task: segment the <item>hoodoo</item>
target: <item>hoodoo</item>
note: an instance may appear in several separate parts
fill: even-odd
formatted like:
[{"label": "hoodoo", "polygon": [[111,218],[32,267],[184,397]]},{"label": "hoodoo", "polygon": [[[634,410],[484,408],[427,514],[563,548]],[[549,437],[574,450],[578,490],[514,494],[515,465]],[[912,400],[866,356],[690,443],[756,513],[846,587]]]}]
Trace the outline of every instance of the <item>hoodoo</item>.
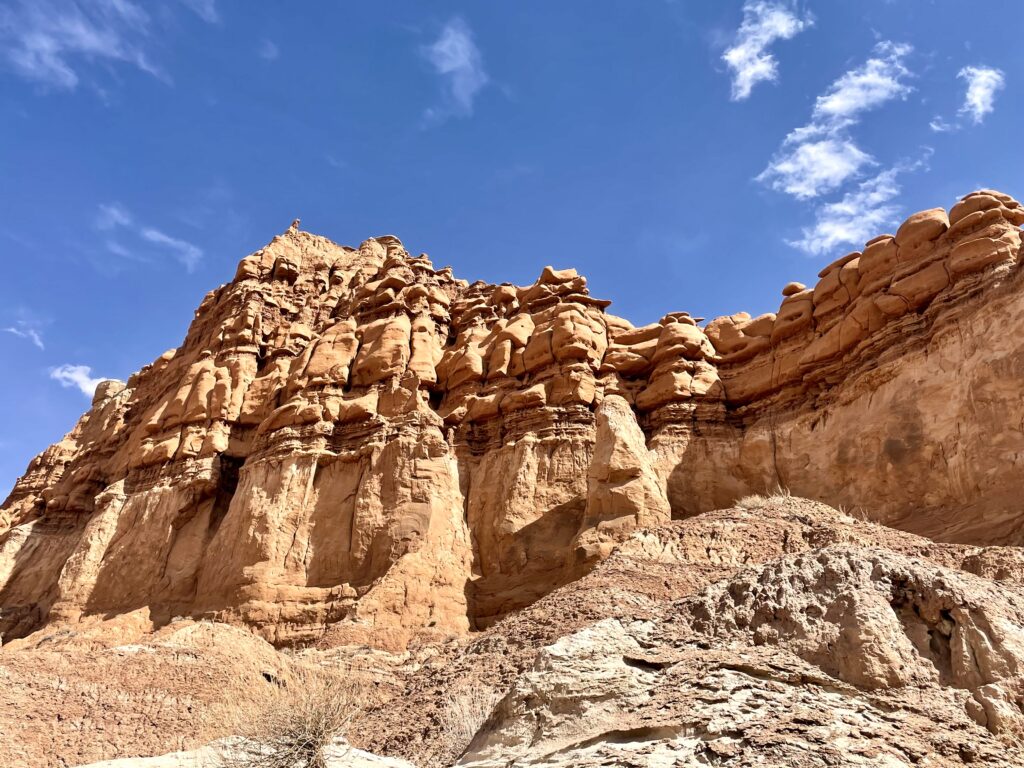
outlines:
[{"label": "hoodoo", "polygon": [[975,544],[1024,544],[1019,505],[1024,478],[1024,333],[1024,280],[1020,266],[1024,207],[1006,195],[987,190],[970,194],[951,208],[915,213],[899,229],[824,267],[815,286],[786,285],[778,313],[753,318],[744,313],[703,321],[679,311],[641,328],[611,314],[575,270],[546,268],[533,286],[468,282],[407,252],[396,236],[375,237],[352,249],[293,227],[239,264],[235,279],[205,296],[183,343],[128,379],[99,385],[92,407],[67,436],[34,459],[0,510],[0,633],[6,641],[44,627],[147,608],[157,626],[181,616],[248,625],[276,645],[359,642],[397,650],[413,640],[482,629],[588,572],[636,530],[728,506],[740,497],[779,487],[935,540]]}]

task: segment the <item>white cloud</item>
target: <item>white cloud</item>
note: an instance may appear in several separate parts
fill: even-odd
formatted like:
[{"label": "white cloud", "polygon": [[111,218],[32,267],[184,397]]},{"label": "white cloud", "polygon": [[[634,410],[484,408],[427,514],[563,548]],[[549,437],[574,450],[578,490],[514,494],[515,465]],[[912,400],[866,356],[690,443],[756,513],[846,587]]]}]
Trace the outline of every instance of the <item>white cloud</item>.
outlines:
[{"label": "white cloud", "polygon": [[161,231],[151,228],[144,228],[139,233],[142,238],[148,241],[168,248],[175,253],[176,258],[183,264],[188,272],[192,272],[198,265],[204,253],[200,248],[189,242],[169,236]]},{"label": "white cloud", "polygon": [[15,0],[0,9],[0,43],[10,66],[25,78],[51,87],[70,90],[78,85],[80,78],[79,68],[85,64],[102,60],[127,63],[159,78],[165,77],[147,57],[145,49],[150,33],[150,17],[142,7],[131,0]]},{"label": "white cloud", "polygon": [[895,98],[905,98],[914,90],[903,81],[911,75],[902,60],[912,51],[911,45],[897,44],[886,41],[878,44],[875,49],[876,56],[871,58],[861,67],[848,71],[835,81],[825,93],[817,98],[813,114],[813,122],[817,124],[840,125],[856,120],[860,113],[873,109]]},{"label": "white cloud", "polygon": [[10,326],[0,329],[2,331],[27,340],[39,349],[44,351],[45,347],[41,331],[30,322],[21,320],[16,322],[14,326]]},{"label": "white cloud", "polygon": [[891,203],[902,189],[896,181],[898,169],[892,168],[864,181],[838,201],[822,206],[817,212],[816,221],[813,227],[803,229],[801,239],[786,242],[810,255],[820,255],[832,252],[840,245],[856,246],[862,244],[892,222],[899,212],[899,208]]},{"label": "white cloud", "polygon": [[895,223],[900,213],[900,208],[892,203],[902,191],[897,177],[903,173],[912,172],[926,165],[932,153],[931,148],[925,148],[924,156],[915,162],[903,162],[864,181],[837,201],[820,206],[816,212],[816,220],[812,227],[803,228],[801,238],[787,243],[808,254],[818,256],[833,252],[841,246],[855,248],[861,246],[880,231]]},{"label": "white cloud", "polygon": [[64,364],[50,370],[50,378],[58,382],[65,388],[76,387],[85,395],[92,398],[98,385],[108,379],[100,378],[94,378],[90,375],[92,370],[89,366]]},{"label": "white cloud", "polygon": [[[182,263],[188,272],[193,272],[203,257],[203,250],[192,243],[169,235],[158,229],[140,224],[136,225],[134,216],[122,205],[118,203],[100,204],[94,224],[97,230],[108,233],[119,228],[124,228],[147,242],[158,245],[170,250],[178,261]],[[123,258],[138,258],[133,252],[119,241],[107,237],[104,244],[109,252]]]},{"label": "white cloud", "polygon": [[884,41],[876,45],[873,56],[862,65],[843,74],[816,100],[810,123],[794,130],[787,136],[781,149],[756,180],[800,199],[809,199],[834,191],[875,163],[871,155],[859,148],[848,131],[859,122],[863,113],[877,108],[894,99],[905,98],[913,89],[903,81],[911,76],[903,60],[912,51],[911,46]]},{"label": "white cloud", "polygon": [[216,0],[180,0],[204,21],[208,23],[219,23],[220,17],[216,5]]},{"label": "white cloud", "polygon": [[445,25],[437,41],[422,49],[422,53],[445,82],[445,103],[443,107],[428,110],[427,117],[436,120],[452,115],[465,117],[472,114],[476,95],[487,83],[489,79],[483,67],[482,56],[473,39],[472,32],[463,20],[456,17]]},{"label": "white cloud", "polygon": [[725,50],[722,58],[733,74],[731,94],[732,100],[742,100],[749,97],[755,85],[761,82],[775,82],[778,76],[778,65],[774,56],[768,52],[768,47],[778,40],[787,40],[813,25],[813,19],[808,15],[802,18],[796,15],[787,4],[774,0],[747,0],[743,7],[743,19],[733,45]]},{"label": "white cloud", "polygon": [[269,40],[263,40],[258,51],[260,57],[267,61],[273,61],[278,59],[280,54],[278,46],[273,42]]},{"label": "white cloud", "polygon": [[994,102],[996,93],[1005,87],[1005,76],[1001,70],[989,67],[968,66],[960,70],[957,77],[967,80],[967,87],[964,104],[959,110],[960,114],[970,115],[975,124],[981,123],[986,115],[994,111]]},{"label": "white cloud", "polygon": [[928,125],[933,132],[941,133],[961,131],[965,126],[962,118],[969,117],[975,125],[982,123],[986,115],[994,111],[994,102],[997,93],[1005,88],[1005,74],[996,68],[967,66],[961,69],[957,76],[967,82],[963,104],[958,111],[958,119],[951,122],[938,114]]},{"label": "white cloud", "polygon": [[863,167],[874,163],[873,158],[858,147],[850,139],[836,138],[827,138],[817,141],[800,143],[776,159],[756,179],[768,184],[774,189],[791,195],[801,200],[813,198],[836,189],[848,179],[856,175]]}]

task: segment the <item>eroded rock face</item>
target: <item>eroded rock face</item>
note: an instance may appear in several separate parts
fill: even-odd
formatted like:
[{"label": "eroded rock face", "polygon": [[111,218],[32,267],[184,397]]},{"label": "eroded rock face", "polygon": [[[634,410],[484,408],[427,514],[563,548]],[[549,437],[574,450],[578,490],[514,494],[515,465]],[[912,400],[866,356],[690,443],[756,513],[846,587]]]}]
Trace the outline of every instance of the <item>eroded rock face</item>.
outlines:
[{"label": "eroded rock face", "polygon": [[[474,768],[699,765],[762,766],[893,766],[1020,765],[1024,758],[1016,733],[1021,713],[1020,649],[1022,584],[1011,563],[1024,563],[1022,549],[944,544],[853,518],[815,502],[779,497],[744,501],[744,507],[710,512],[636,532],[590,573],[470,639],[409,677],[401,695],[355,720],[354,734],[363,748],[428,765],[445,763],[419,759],[442,738],[452,691],[484,691],[492,694],[470,745],[449,759]],[[998,577],[978,574],[980,562],[1005,564]]]},{"label": "eroded rock face", "polygon": [[699,765],[820,767],[833,766],[1021,766],[1024,758],[1019,736],[1024,705],[1021,638],[1024,634],[1024,548],[943,544],[846,515],[817,502],[783,497],[745,499],[740,506],[638,529],[587,574],[479,632],[391,652],[354,645],[281,652],[242,628],[179,619],[153,633],[149,611],[46,628],[0,647],[0,754],[19,767],[44,768],[176,752],[138,765],[197,765],[218,745],[231,744],[240,712],[250,719],[257,711],[244,702],[261,701],[301,669],[327,671],[352,684],[354,709],[343,738],[360,750],[340,756],[373,764],[429,766],[466,765],[478,768]]},{"label": "eroded rock face", "polygon": [[206,295],[183,343],[128,379],[99,387],[93,407],[66,438],[34,459],[0,511],[0,633],[9,640],[46,624],[148,608],[157,625],[179,615],[248,624],[274,644],[367,642],[397,649],[414,637],[439,637],[489,625],[586,572],[635,529],[727,505],[740,496],[778,486],[867,513],[885,522],[947,540],[1020,543],[1024,344],[1015,331],[1024,307],[1020,261],[1024,208],[1002,193],[982,190],[952,207],[913,215],[899,230],[824,268],[817,286],[787,285],[778,313],[752,318],[743,313],[707,323],[680,311],[642,328],[609,314],[575,271],[546,268],[533,286],[471,284],[407,252],[397,237],[377,237],[351,249],[293,227],[239,264],[234,281]]},{"label": "eroded rock face", "polygon": [[[910,216],[894,236],[884,235],[821,270],[818,285],[787,294],[776,318],[739,315],[711,321],[705,330],[718,351],[717,368],[734,418],[740,426],[698,446],[701,464],[731,480],[716,486],[702,474],[684,473],[669,464],[668,489],[673,508],[706,509],[709,495],[721,506],[747,489],[789,488],[795,493],[866,512],[878,520],[936,538],[959,541],[1021,543],[1018,500],[1024,477],[1021,461],[1024,433],[1001,426],[1024,419],[1024,398],[1020,397],[1024,358],[1021,347],[1007,338],[1024,301],[1019,266],[1024,208],[1004,194],[985,191],[970,194],[946,213],[939,208]],[[674,428],[652,437],[652,446],[674,457],[681,452]]]}]

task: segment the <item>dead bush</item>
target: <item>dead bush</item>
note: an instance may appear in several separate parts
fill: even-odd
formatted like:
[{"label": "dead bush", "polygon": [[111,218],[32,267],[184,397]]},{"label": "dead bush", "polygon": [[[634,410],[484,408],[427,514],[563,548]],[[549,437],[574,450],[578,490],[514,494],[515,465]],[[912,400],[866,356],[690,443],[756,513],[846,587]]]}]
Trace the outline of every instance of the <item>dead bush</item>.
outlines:
[{"label": "dead bush", "polygon": [[425,756],[421,757],[421,766],[451,766],[463,756],[474,738],[490,716],[503,696],[500,692],[486,685],[461,685],[458,690],[446,695],[439,715],[440,721]]},{"label": "dead bush", "polygon": [[264,687],[241,697],[230,705],[225,724],[236,737],[227,742],[222,751],[221,764],[227,768],[327,768],[326,755],[345,736],[349,722],[360,709],[364,700],[361,690],[345,677],[321,668],[296,666],[282,678],[269,680]]},{"label": "dead bush", "polygon": [[789,489],[778,486],[775,489],[764,494],[754,494],[743,497],[734,503],[736,507],[747,510],[756,509],[767,505],[774,501],[783,500],[791,498],[792,494]]}]

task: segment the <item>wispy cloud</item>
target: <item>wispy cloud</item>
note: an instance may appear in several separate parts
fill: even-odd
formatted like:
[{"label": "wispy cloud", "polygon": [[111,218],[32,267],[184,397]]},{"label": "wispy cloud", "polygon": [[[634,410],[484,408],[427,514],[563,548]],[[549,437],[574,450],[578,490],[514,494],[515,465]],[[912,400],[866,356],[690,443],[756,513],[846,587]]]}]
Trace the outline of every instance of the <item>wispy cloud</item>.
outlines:
[{"label": "wispy cloud", "polygon": [[149,242],[163,246],[171,250],[179,261],[185,266],[188,272],[192,272],[197,267],[203,256],[203,251],[192,243],[172,237],[159,230],[152,228],[145,228],[140,231],[141,237]]},{"label": "wispy cloud", "polygon": [[208,23],[219,23],[220,17],[215,0],[182,0],[180,1],[195,13],[204,21]]},{"label": "wispy cloud", "polygon": [[262,42],[259,48],[258,53],[261,58],[267,61],[274,61],[278,59],[280,55],[279,47],[272,41],[265,39]]},{"label": "wispy cloud", "polygon": [[928,125],[932,131],[938,133],[956,132],[965,128],[964,119],[969,117],[973,124],[978,125],[984,121],[985,116],[993,112],[996,94],[1005,88],[1005,75],[1001,70],[983,66],[969,66],[961,69],[956,77],[967,81],[963,104],[958,111],[958,117],[951,121],[940,115],[935,116]]},{"label": "wispy cloud", "polygon": [[0,42],[9,65],[23,77],[50,87],[71,90],[80,82],[80,69],[91,61],[123,62],[162,79],[167,77],[150,60],[145,50],[149,42],[151,21],[146,11],[132,0],[13,0],[0,9]]},{"label": "wispy cloud", "polygon": [[841,200],[823,206],[818,210],[814,226],[803,230],[801,239],[786,242],[810,255],[820,255],[831,252],[841,245],[861,244],[891,222],[898,212],[898,207],[890,203],[902,190],[896,181],[897,169],[890,169],[860,183],[858,187],[844,195]]},{"label": "wispy cloud", "polygon": [[99,208],[95,221],[96,228],[102,231],[110,231],[120,227],[128,227],[132,225],[133,221],[131,214],[120,203],[110,203],[108,204],[100,204]]},{"label": "wispy cloud", "polygon": [[856,188],[848,192],[838,201],[823,205],[817,209],[815,224],[811,227],[804,228],[800,239],[786,242],[807,254],[817,256],[833,252],[840,247],[858,247],[886,227],[895,223],[901,209],[893,202],[901,192],[898,176],[926,166],[932,150],[926,149],[924,157],[914,163],[901,163],[861,182]]},{"label": "wispy cloud", "polygon": [[775,82],[778,77],[778,62],[768,49],[776,41],[789,39],[813,25],[813,18],[808,14],[801,18],[789,4],[774,0],[747,0],[743,7],[743,20],[737,32],[733,45],[726,49],[722,57],[732,74],[731,100],[742,100],[748,98],[756,84],[763,82]]},{"label": "wispy cloud", "polygon": [[966,80],[967,86],[964,103],[959,112],[964,115],[969,115],[975,124],[980,124],[988,114],[994,110],[994,103],[996,94],[1005,87],[1005,75],[1001,70],[983,66],[968,66],[960,70],[957,77]]},{"label": "wispy cloud", "polygon": [[841,189],[851,180],[862,179],[838,199],[816,207],[814,225],[803,228],[800,239],[786,242],[810,255],[828,254],[840,247],[861,245],[880,229],[890,224],[900,211],[895,201],[901,190],[898,176],[924,166],[932,151],[928,149],[921,161],[900,163],[863,180],[865,169],[879,166],[874,157],[859,147],[851,132],[865,114],[897,99],[906,99],[913,89],[908,82],[913,76],[905,63],[912,50],[909,45],[883,41],[876,45],[870,57],[861,65],[843,73],[816,99],[809,123],[790,132],[779,151],[757,179],[775,189],[801,200],[810,200]]},{"label": "wispy cloud", "polygon": [[437,40],[420,51],[444,82],[444,103],[439,107],[428,109],[426,113],[428,120],[439,121],[451,116],[466,117],[472,115],[476,96],[489,80],[483,65],[481,53],[474,41],[472,31],[461,18],[455,17],[446,24]]},{"label": "wispy cloud", "polygon": [[[165,82],[170,82],[170,77],[151,59],[150,52],[160,41],[153,27],[166,20],[166,9],[161,5],[133,0],[6,0],[0,7],[0,53],[9,67],[26,79],[54,89],[73,90],[79,85],[91,65],[118,63],[134,67]],[[180,0],[206,22],[217,23],[220,19],[215,0]]]},{"label": "wispy cloud", "polygon": [[35,324],[29,321],[19,320],[14,325],[0,328],[4,332],[9,333],[20,338],[27,340],[40,350],[44,350],[45,346],[41,331]]},{"label": "wispy cloud", "polygon": [[859,148],[848,130],[858,123],[863,113],[877,108],[894,99],[905,98],[913,89],[904,81],[912,76],[903,61],[912,50],[910,46],[884,41],[875,47],[873,56],[862,66],[844,73],[816,100],[810,123],[794,130],[786,138],[781,149],[757,179],[777,190],[801,199],[811,199],[835,190],[875,162],[871,155]]},{"label": "wispy cloud", "polygon": [[65,388],[77,388],[85,395],[91,398],[95,393],[97,386],[107,379],[101,378],[95,378],[91,377],[92,370],[90,366],[80,365],[64,364],[50,370],[50,378],[60,383]]},{"label": "wispy cloud", "polygon": [[118,241],[111,239],[107,239],[104,244],[108,251],[113,254],[122,258],[129,259],[137,258],[132,252]]},{"label": "wispy cloud", "polygon": [[[97,230],[110,234],[119,229],[136,236],[145,242],[157,245],[171,252],[178,261],[183,264],[188,272],[194,271],[203,258],[203,250],[191,242],[171,236],[160,230],[150,226],[136,224],[134,216],[122,204],[114,202],[100,205],[94,224]],[[137,258],[130,249],[109,235],[104,243],[109,252],[123,258]]]},{"label": "wispy cloud", "polygon": [[858,174],[863,167],[874,163],[873,158],[857,146],[851,138],[837,137],[829,137],[814,141],[792,142],[788,149],[775,158],[756,180],[767,183],[774,189],[801,199],[811,199],[838,188],[848,179]]},{"label": "wispy cloud", "polygon": [[904,81],[912,76],[903,61],[913,50],[910,45],[884,41],[877,44],[874,50],[875,55],[860,67],[846,72],[830,86],[826,92],[817,98],[812,117],[812,124],[832,129],[849,125],[856,121],[862,113],[876,108],[896,98],[905,98],[914,90]]}]

